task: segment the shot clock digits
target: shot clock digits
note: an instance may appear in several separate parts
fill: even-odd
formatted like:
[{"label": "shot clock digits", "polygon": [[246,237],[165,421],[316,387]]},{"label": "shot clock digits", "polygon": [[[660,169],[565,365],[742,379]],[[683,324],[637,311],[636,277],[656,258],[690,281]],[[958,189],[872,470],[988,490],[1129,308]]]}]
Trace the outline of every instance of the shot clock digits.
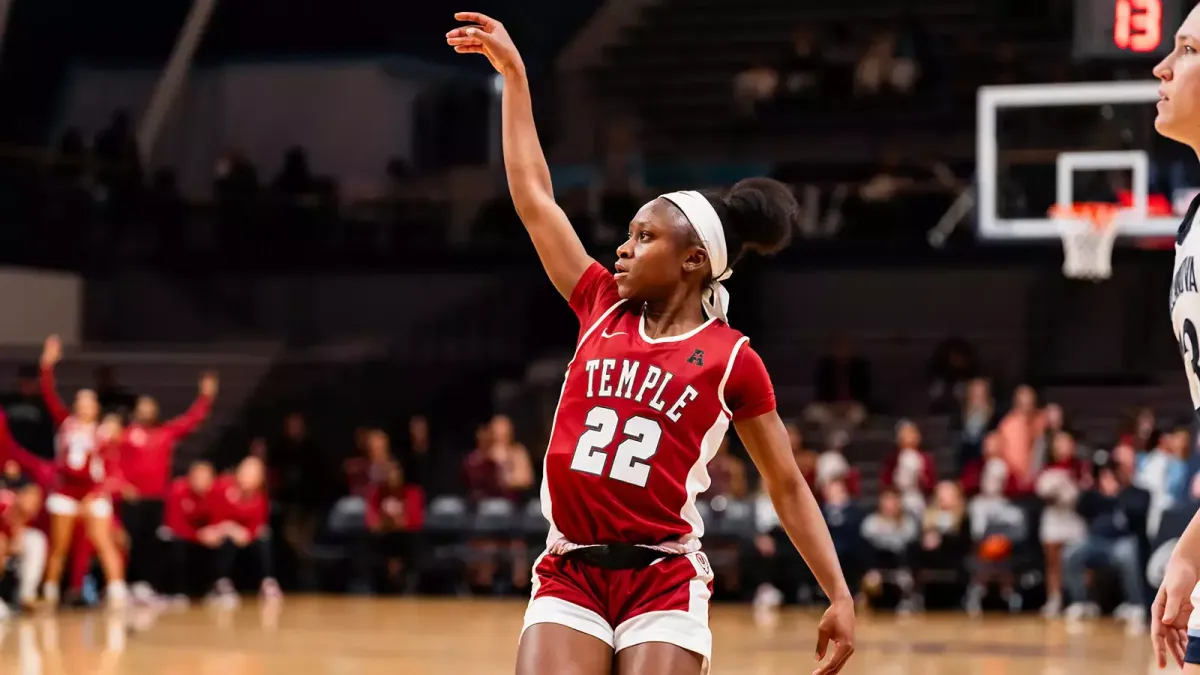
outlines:
[{"label": "shot clock digits", "polygon": [[1121,59],[1160,58],[1172,48],[1175,33],[1182,19],[1182,0],[1075,0],[1075,22],[1074,55],[1082,59]]}]

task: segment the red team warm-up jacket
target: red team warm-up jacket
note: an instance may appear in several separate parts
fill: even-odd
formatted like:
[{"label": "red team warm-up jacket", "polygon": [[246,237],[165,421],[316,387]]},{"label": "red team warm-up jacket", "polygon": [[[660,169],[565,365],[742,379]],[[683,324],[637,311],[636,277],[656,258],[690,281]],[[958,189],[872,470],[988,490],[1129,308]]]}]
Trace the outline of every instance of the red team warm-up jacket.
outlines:
[{"label": "red team warm-up jacket", "polygon": [[201,395],[185,413],[158,426],[148,426],[135,423],[128,426],[122,435],[119,447],[120,466],[125,479],[136,491],[140,498],[151,499],[162,499],[166,497],[172,467],[174,450],[178,442],[197,428],[209,414],[213,399]]},{"label": "red team warm-up jacket", "polygon": [[248,529],[252,538],[257,538],[265,532],[268,518],[269,502],[263,490],[250,494],[245,493],[239,489],[236,480],[233,476],[222,476],[216,480],[206,502],[208,524],[234,523]]},{"label": "red team warm-up jacket", "polygon": [[196,543],[198,530],[210,523],[210,500],[211,494],[199,495],[194,492],[186,477],[181,477],[172,481],[165,500],[164,515],[164,525],[174,538]]},{"label": "red team warm-up jacket", "polygon": [[387,516],[392,515],[396,525],[393,529],[400,531],[411,531],[418,530],[423,526],[424,512],[424,493],[419,487],[406,485],[395,488],[385,485],[372,485],[367,489],[365,519],[368,526],[372,528],[383,525]]}]

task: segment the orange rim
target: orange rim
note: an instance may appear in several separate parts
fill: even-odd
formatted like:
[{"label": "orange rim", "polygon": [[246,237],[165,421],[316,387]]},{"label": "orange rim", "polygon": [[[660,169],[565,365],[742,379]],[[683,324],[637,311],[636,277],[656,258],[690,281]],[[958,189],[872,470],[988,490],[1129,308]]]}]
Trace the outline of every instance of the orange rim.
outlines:
[{"label": "orange rim", "polygon": [[1056,219],[1085,220],[1091,223],[1097,231],[1112,226],[1120,209],[1117,205],[1106,203],[1077,203],[1065,207],[1055,204],[1048,211],[1049,218]]}]

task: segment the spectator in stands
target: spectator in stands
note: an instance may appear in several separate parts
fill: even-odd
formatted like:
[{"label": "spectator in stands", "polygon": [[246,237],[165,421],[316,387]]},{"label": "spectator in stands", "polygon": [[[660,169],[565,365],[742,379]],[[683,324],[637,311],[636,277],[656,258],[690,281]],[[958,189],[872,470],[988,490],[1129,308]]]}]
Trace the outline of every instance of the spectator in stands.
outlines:
[{"label": "spectator in stands", "polygon": [[[1122,485],[1129,485],[1133,483],[1136,476],[1138,454],[1133,445],[1125,443],[1118,443],[1112,450],[1107,460],[1097,459],[1096,464],[1111,462]],[[1150,442],[1152,446],[1155,442],[1152,434]],[[1102,452],[1097,454],[1100,458],[1104,456]]]},{"label": "spectator in stands", "polygon": [[1041,411],[1044,423],[1042,433],[1034,440],[1033,460],[1031,466],[1031,474],[1037,476],[1044,466],[1053,462],[1053,444],[1059,433],[1065,429],[1065,418],[1063,409],[1059,404],[1051,402],[1046,404]]},{"label": "spectator in stands", "polygon": [[1088,523],[1088,531],[1083,541],[1067,550],[1064,559],[1064,578],[1072,604],[1067,607],[1066,616],[1071,619],[1091,618],[1099,615],[1099,607],[1089,599],[1088,569],[1113,568],[1119,574],[1124,600],[1116,616],[1124,620],[1132,633],[1145,628],[1144,581],[1142,557],[1139,550],[1139,539],[1144,538],[1144,530],[1151,497],[1146,491],[1126,483],[1120,478],[1121,467],[1115,463],[1100,465],[1096,471],[1095,489],[1082,492],[1076,508]]},{"label": "spectator in stands", "polygon": [[957,581],[965,559],[969,554],[972,548],[965,500],[959,485],[952,481],[942,481],[935,487],[933,500],[923,514],[920,544],[916,551],[917,585],[918,592],[915,597],[918,604],[923,604],[924,590],[927,584],[951,574],[951,581]]},{"label": "spectator in stands", "polygon": [[[498,415],[476,433],[477,447],[465,459],[463,465],[464,486],[469,497],[477,506],[492,500],[509,501],[515,509],[520,498],[533,486],[532,468],[526,448],[514,440],[511,419],[502,415]],[[471,585],[478,591],[491,590],[498,567],[497,558],[501,548],[506,548],[510,554],[513,587],[525,587],[529,581],[524,542],[516,539],[503,542],[488,538],[477,538],[469,543],[477,555],[467,568]]]},{"label": "spectator in stands", "polygon": [[94,179],[103,190],[104,197],[102,210],[112,228],[103,234],[114,246],[125,239],[124,226],[128,224],[143,183],[143,169],[132,119],[128,110],[116,110],[113,115],[109,126],[98,133],[94,140],[92,153],[96,167]]},{"label": "spectator in stands", "polygon": [[748,496],[748,486],[745,462],[729,452],[729,439],[727,435],[722,441],[715,455],[708,466],[711,481],[709,489],[702,495],[703,499],[710,501],[717,497],[741,500]]},{"label": "spectator in stands", "polygon": [[213,194],[218,213],[216,245],[220,251],[238,257],[244,253],[245,242],[261,236],[254,228],[259,225],[257,221],[258,201],[260,185],[257,170],[240,150],[231,148],[225,151],[214,165]]},{"label": "spectator in stands", "polygon": [[501,479],[505,488],[511,494],[519,496],[532,488],[534,476],[527,447],[515,439],[513,425],[511,419],[504,415],[495,415],[491,422],[491,441],[490,456],[500,469]]},{"label": "spectator in stands", "polygon": [[273,181],[271,188],[279,194],[292,200],[299,200],[313,192],[316,188],[316,180],[310,168],[306,150],[300,146],[292,146],[285,154],[282,168]]},{"label": "spectator in stands", "polygon": [[817,459],[816,472],[817,486],[822,488],[830,482],[838,480],[844,481],[848,490],[852,496],[856,497],[861,494],[861,472],[850,464],[844,453],[845,448],[849,442],[849,433],[843,430],[833,430],[828,433],[826,440],[826,448]]},{"label": "spectator in stands", "polygon": [[484,424],[477,427],[475,448],[464,458],[462,468],[462,483],[466,494],[471,501],[477,503],[483,499],[506,496],[500,480],[499,470],[495,461],[491,458],[492,436],[490,425]]},{"label": "spectator in stands", "polygon": [[825,66],[824,59],[813,30],[809,24],[803,24],[794,31],[790,52],[780,65],[777,98],[783,103],[792,107],[819,99],[823,92],[823,85]]},{"label": "spectator in stands", "polygon": [[747,118],[755,118],[759,113],[761,106],[775,97],[780,78],[778,71],[769,65],[764,60],[760,61],[736,74],[733,81],[733,99],[736,112],[741,116]]},{"label": "spectator in stands", "polygon": [[977,356],[969,343],[962,339],[952,337],[942,342],[935,350],[928,365],[930,380],[929,392],[932,412],[941,414],[957,410],[964,399],[968,383],[981,375]]},{"label": "spectator in stands", "polygon": [[893,488],[884,488],[881,492],[877,509],[863,520],[860,532],[865,545],[864,556],[867,566],[862,585],[866,599],[873,599],[879,595],[885,583],[891,583],[900,589],[901,601],[897,611],[910,611],[914,609],[912,598],[914,580],[910,570],[909,549],[919,536],[919,522],[904,508],[900,492]]},{"label": "spectator in stands", "polygon": [[1001,419],[997,430],[1004,440],[1003,447],[1004,458],[1020,489],[1027,490],[1033,478],[1033,460],[1035,440],[1042,434],[1045,427],[1044,417],[1037,407],[1037,394],[1030,385],[1021,385],[1014,391],[1012,409]]},{"label": "spectator in stands", "polygon": [[400,459],[403,467],[403,475],[406,484],[421,485],[425,482],[431,444],[430,429],[428,419],[423,415],[414,415],[408,420],[407,438],[408,442]]},{"label": "spectator in stands", "polygon": [[859,60],[855,73],[855,93],[860,96],[873,96],[890,91],[906,95],[911,92],[920,74],[919,65],[911,55],[900,53],[897,35],[891,31],[883,31],[874,36],[864,54]]},{"label": "spectator in stands", "polygon": [[397,464],[391,464],[383,481],[372,485],[369,489],[366,500],[366,525],[372,536],[376,556],[385,561],[386,581],[390,588],[398,590],[402,589],[403,575],[407,566],[411,565],[420,548],[419,533],[424,517],[424,494],[420,487],[406,483],[402,468]]},{"label": "spectator in stands", "polygon": [[[222,541],[218,531],[209,529],[202,544],[198,533],[210,524],[210,493],[214,483],[214,470],[210,463],[202,461],[191,464],[186,476],[175,479],[168,490],[164,513],[164,523],[158,534],[165,544],[169,563],[164,571],[162,590],[176,605],[185,605],[196,589],[207,587],[209,579],[203,579],[200,575],[207,570],[208,555],[205,548],[216,548]],[[197,579],[205,582],[197,585]]]},{"label": "spectator in stands", "polygon": [[995,429],[999,422],[999,418],[991,391],[990,382],[983,378],[974,378],[967,383],[961,409],[953,422],[953,427],[960,432],[957,457],[958,471],[963,472],[969,465],[982,459],[984,438]]},{"label": "spectator in stands", "polygon": [[1086,535],[1086,524],[1076,510],[1076,503],[1082,488],[1086,466],[1076,455],[1076,443],[1072,433],[1061,429],[1055,433],[1051,446],[1050,458],[1035,482],[1035,493],[1044,502],[1039,533],[1043,552],[1047,600],[1041,612],[1047,618],[1058,616],[1063,607],[1063,550],[1079,543]]},{"label": "spectator in stands", "polygon": [[312,562],[309,555],[319,519],[327,513],[335,498],[331,490],[331,475],[322,450],[311,438],[305,417],[300,412],[291,412],[284,419],[281,436],[269,443],[267,465],[274,476],[271,497],[280,507],[280,526],[283,540],[290,554],[297,561],[296,569],[300,580],[307,580],[312,568]]},{"label": "spectator in stands", "polygon": [[365,497],[371,486],[384,481],[396,461],[392,454],[389,435],[381,429],[369,428],[363,430],[361,441],[362,456],[352,457],[343,462],[343,469],[350,494]]},{"label": "spectator in stands", "polygon": [[[755,523],[758,534],[754,537],[752,549],[744,552],[747,585],[756,589],[753,603],[756,609],[766,609],[797,601],[804,602],[811,598],[814,581],[795,547],[781,527],[775,510],[765,490],[760,492],[755,500]],[[841,483],[835,481],[827,486],[823,495],[822,510],[829,526],[839,558],[846,566],[856,559],[861,515]],[[848,583],[852,583],[850,569],[845,569]]]},{"label": "spectator in stands", "polygon": [[7,414],[10,430],[17,443],[39,457],[51,459],[53,455],[54,424],[41,393],[38,377],[38,368],[32,364],[18,368],[16,387],[14,391],[3,395],[0,402]]},{"label": "spectator in stands", "polygon": [[871,376],[868,362],[855,354],[848,338],[839,336],[834,341],[831,353],[820,359],[815,370],[816,400],[806,408],[804,414],[806,421],[828,429],[855,429],[865,420],[871,397]]},{"label": "spectator in stands", "polygon": [[[44,496],[40,487],[22,472],[17,462],[11,460],[4,462],[0,476],[0,580],[2,580],[10,558],[22,557],[22,563],[13,567],[18,573],[19,602],[28,609],[36,590],[36,584],[41,581],[40,567],[44,566],[46,555],[44,535],[30,527],[41,509]],[[0,621],[9,616],[9,607],[0,597]],[[24,578],[35,573],[37,578],[28,579]]]},{"label": "spectator in stands", "polygon": [[999,585],[1002,597],[1011,612],[1021,611],[1022,599],[1015,589],[1013,548],[1026,539],[1027,527],[1023,511],[1004,494],[1009,483],[1007,467],[993,460],[986,464],[980,481],[980,493],[971,499],[968,507],[971,535],[976,554],[971,562],[972,579],[963,604],[970,615],[978,615],[982,610],[982,602],[991,583]]},{"label": "spectator in stands", "polygon": [[1152,447],[1152,436],[1157,427],[1155,411],[1149,406],[1139,406],[1135,411],[1131,419],[1123,425],[1119,443],[1131,445],[1135,451],[1145,451]]},{"label": "spectator in stands", "polygon": [[844,572],[849,588],[856,588],[858,577],[862,572],[859,561],[862,551],[862,542],[861,529],[865,514],[853,499],[854,495],[848,484],[843,481],[833,480],[823,485],[821,493],[822,503],[822,512],[830,531],[839,560],[843,561]]},{"label": "spectator in stands", "polygon": [[966,466],[960,480],[964,494],[973,496],[980,493],[985,477],[1004,482],[1003,493],[1010,496],[1020,492],[1020,487],[1004,456],[1004,438],[997,432],[993,432],[984,437],[982,456]]},{"label": "spectator in stands", "polygon": [[224,476],[216,480],[210,492],[207,504],[209,523],[198,531],[197,536],[202,544],[216,551],[214,568],[216,579],[213,589],[214,598],[218,603],[226,605],[236,604],[236,592],[233,580],[234,567],[241,553],[253,559],[263,600],[274,601],[283,597],[274,576],[270,542],[270,533],[267,524],[269,505],[264,488],[264,465],[258,458],[248,457],[238,465],[233,475]]},{"label": "spectator in stands", "polygon": [[1149,511],[1147,517],[1147,535],[1152,539],[1156,537],[1162,514],[1176,503],[1185,499],[1188,487],[1187,463],[1185,457],[1190,441],[1190,433],[1186,425],[1181,425],[1172,430],[1157,433],[1152,437],[1150,450],[1137,456],[1135,461],[1133,483],[1150,494]]},{"label": "spectator in stands", "polygon": [[896,450],[885,462],[880,478],[882,486],[899,490],[904,507],[918,519],[924,511],[926,496],[932,492],[937,478],[936,466],[932,456],[921,448],[921,433],[916,424],[910,420],[901,420],[896,427]]},{"label": "spectator in stands", "polygon": [[6,415],[0,409],[0,458],[3,462],[5,480],[17,484],[29,480],[37,489],[21,488],[29,496],[17,500],[16,504],[23,513],[25,522],[37,524],[32,527],[25,527],[20,540],[20,559],[17,569],[17,600],[24,609],[31,609],[36,604],[38,587],[42,582],[49,554],[48,523],[38,516],[46,515],[43,507],[46,494],[57,485],[57,474],[54,463],[35,455],[19,445],[9,431]]}]

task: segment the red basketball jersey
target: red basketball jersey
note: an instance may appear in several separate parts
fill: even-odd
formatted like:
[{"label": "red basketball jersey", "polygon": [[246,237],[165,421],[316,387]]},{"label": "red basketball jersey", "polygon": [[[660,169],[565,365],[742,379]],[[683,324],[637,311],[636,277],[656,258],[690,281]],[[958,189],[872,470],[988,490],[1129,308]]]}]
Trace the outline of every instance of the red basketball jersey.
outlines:
[{"label": "red basketball jersey", "polygon": [[67,418],[59,428],[56,437],[56,465],[58,473],[58,485],[57,492],[74,499],[80,499],[99,489],[107,477],[105,458],[97,424],[80,422],[73,416]]},{"label": "red basketball jersey", "polygon": [[587,270],[573,291],[570,304],[582,323],[575,354],[567,370],[545,460],[541,495],[543,512],[551,526],[548,544],[561,540],[580,545],[614,543],[654,545],[677,541],[690,549],[698,549],[704,526],[695,505],[696,495],[709,488],[708,466],[733,420],[750,418],[775,410],[774,392],[762,361],[747,344],[748,339],[719,320],[710,320],[688,334],[652,339],[647,336],[640,306],[620,299],[613,275],[597,262]]}]

